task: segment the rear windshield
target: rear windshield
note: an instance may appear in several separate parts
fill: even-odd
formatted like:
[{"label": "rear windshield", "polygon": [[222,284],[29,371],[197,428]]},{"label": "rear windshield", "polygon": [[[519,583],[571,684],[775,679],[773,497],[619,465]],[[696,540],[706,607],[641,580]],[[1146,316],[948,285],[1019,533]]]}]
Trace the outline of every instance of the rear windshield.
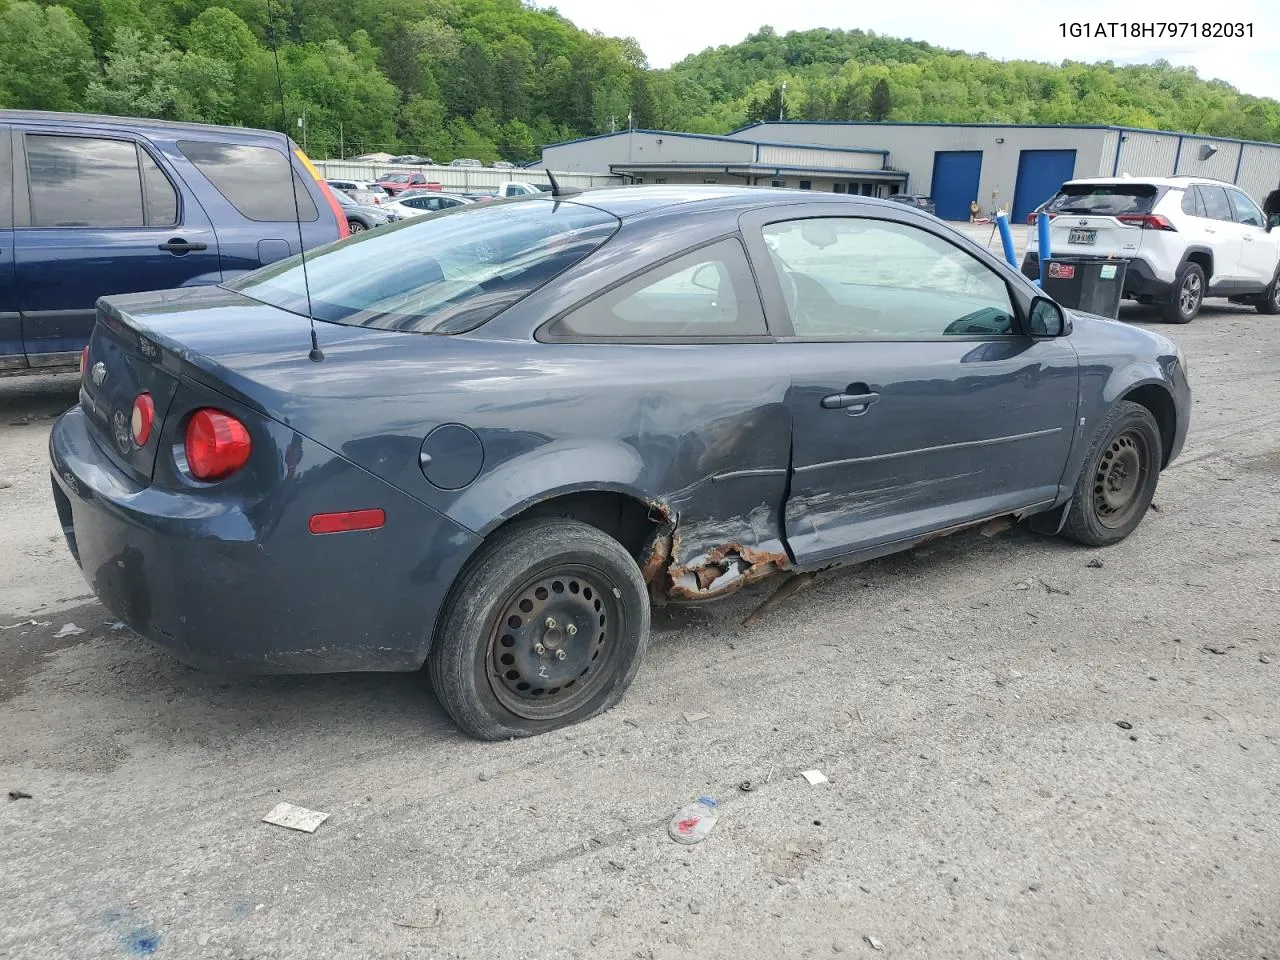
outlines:
[{"label": "rear windshield", "polygon": [[[305,264],[315,318],[329,322],[401,331],[446,334],[471,330],[520,300],[598,248],[616,231],[620,221],[601,210],[570,202],[525,202],[463,206],[443,213],[417,217],[355,237],[308,256]],[[244,276],[226,286],[249,297],[305,316],[308,311],[302,263],[296,256]]]},{"label": "rear windshield", "polygon": [[410,179],[409,174],[389,174],[382,177],[382,182],[399,183],[408,183]]},{"label": "rear windshield", "polygon": [[1050,213],[1089,214],[1108,216],[1122,214],[1146,214],[1151,212],[1158,198],[1159,191],[1155,186],[1147,184],[1066,184],[1049,203],[1047,209]]}]

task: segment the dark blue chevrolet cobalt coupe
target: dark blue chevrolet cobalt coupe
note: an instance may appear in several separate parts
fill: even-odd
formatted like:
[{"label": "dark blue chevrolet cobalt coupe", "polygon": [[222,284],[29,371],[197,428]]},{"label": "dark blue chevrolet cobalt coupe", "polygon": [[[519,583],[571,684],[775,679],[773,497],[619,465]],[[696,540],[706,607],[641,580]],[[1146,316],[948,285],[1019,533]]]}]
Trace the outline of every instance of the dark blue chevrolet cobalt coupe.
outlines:
[{"label": "dark blue chevrolet cobalt coupe", "polygon": [[104,298],[84,361],[80,401],[51,431],[53,494],[69,546],[103,604],[139,632],[193,664],[274,672],[428,669],[441,701],[462,728],[481,739],[529,735],[586,719],[616,704],[635,675],[646,645],[652,602],[714,598],[769,575],[805,573],[902,550],[926,538],[1005,516],[1092,547],[1119,542],[1138,525],[1187,432],[1190,400],[1184,357],[1165,337],[1059,307],[1016,271],[936,220],[897,203],[761,189],[638,187],[472,205],[362,234],[214,287]]}]

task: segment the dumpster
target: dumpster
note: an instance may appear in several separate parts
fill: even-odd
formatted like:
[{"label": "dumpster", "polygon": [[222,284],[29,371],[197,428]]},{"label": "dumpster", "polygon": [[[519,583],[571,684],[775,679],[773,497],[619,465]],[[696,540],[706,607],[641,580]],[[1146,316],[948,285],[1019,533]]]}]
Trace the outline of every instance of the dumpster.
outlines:
[{"label": "dumpster", "polygon": [[1122,296],[1127,263],[1123,260],[1091,257],[1065,257],[1052,257],[1046,262],[1042,288],[1046,294],[1064,307],[1114,319],[1118,317],[1119,306]]}]

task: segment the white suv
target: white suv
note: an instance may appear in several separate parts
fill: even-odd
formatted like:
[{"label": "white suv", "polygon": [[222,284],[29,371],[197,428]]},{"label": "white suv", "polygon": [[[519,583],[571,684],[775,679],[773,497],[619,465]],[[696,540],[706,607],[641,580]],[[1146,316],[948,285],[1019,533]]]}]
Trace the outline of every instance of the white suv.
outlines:
[{"label": "white suv", "polygon": [[1044,215],[1051,217],[1051,256],[1113,256],[1127,261],[1123,296],[1159,306],[1165,321],[1187,324],[1198,314],[1205,296],[1226,297],[1235,302],[1253,304],[1263,314],[1280,314],[1280,230],[1269,224],[1254,201],[1232,184],[1195,177],[1151,178],[1082,178],[1065,183],[1057,194],[1029,217],[1028,250],[1021,269],[1028,277],[1039,277],[1039,253],[1035,218]]}]

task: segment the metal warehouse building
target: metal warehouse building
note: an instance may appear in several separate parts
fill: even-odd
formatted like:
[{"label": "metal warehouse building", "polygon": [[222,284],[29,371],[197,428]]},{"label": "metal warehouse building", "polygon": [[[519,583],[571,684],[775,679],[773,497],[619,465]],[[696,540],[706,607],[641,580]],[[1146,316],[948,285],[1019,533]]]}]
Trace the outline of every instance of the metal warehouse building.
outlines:
[{"label": "metal warehouse building", "polygon": [[739,129],[724,137],[641,130],[619,132],[544,147],[543,162],[555,170],[613,173],[633,182],[701,183],[708,182],[782,186],[883,196],[899,191],[932,195],[939,218],[967,220],[972,201],[984,212],[1003,207],[1015,222],[1022,221],[1067,179],[1098,176],[1200,176],[1236,183],[1259,202],[1280,183],[1280,145],[1112,126],[1079,126],[786,121],[766,122]]}]

